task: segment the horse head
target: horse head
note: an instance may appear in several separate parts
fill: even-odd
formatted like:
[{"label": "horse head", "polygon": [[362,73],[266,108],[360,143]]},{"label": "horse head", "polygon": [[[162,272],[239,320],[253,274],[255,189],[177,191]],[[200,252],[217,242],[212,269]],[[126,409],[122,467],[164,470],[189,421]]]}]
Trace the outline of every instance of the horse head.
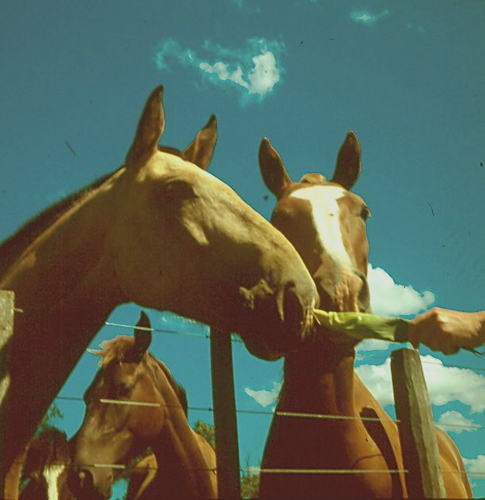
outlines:
[{"label": "horse head", "polygon": [[353,132],[349,132],[339,152],[336,167],[332,178],[329,182],[322,174],[305,174],[299,182],[292,181],[280,156],[267,139],[263,139],[260,146],[259,157],[261,172],[266,185],[277,196],[277,203],[272,215],[272,222],[293,244],[302,257],[316,284],[322,309],[341,311],[369,311],[370,307],[367,281],[368,245],[366,231],[366,219],[370,216],[370,211],[363,199],[350,191],[359,177],[361,166],[361,150],[356,136]]},{"label": "horse head", "polygon": [[[140,456],[150,445],[163,467],[158,473],[168,475],[176,483],[186,483],[195,486],[188,496],[207,497],[212,485],[207,479],[193,478],[193,474],[207,474],[205,463],[194,465],[192,470],[185,471],[191,463],[192,455],[196,455],[195,459],[204,460],[195,433],[190,427],[187,420],[187,404],[185,392],[173,378],[167,367],[147,351],[151,341],[150,323],[146,314],[142,312],[134,337],[120,336],[103,343],[101,351],[91,351],[100,356],[101,367],[85,394],[86,410],[84,421],[74,438],[73,464],[70,471],[69,484],[76,497],[82,499],[102,499],[111,497],[112,484],[116,477],[116,465],[126,465],[133,459]],[[176,476],[189,473],[185,480],[175,481]],[[182,465],[177,463],[178,459],[182,460]]]},{"label": "horse head", "polygon": [[315,288],[303,264],[291,245],[258,214],[248,207],[229,187],[206,171],[216,142],[216,122],[214,116],[184,151],[158,147],[158,142],[165,125],[160,86],[149,98],[140,121],[135,138],[126,158],[124,175],[120,181],[118,210],[111,237],[117,279],[126,298],[146,307],[169,310],[212,325],[216,328],[239,332],[250,351],[259,357],[273,359],[290,349],[300,338],[311,319],[311,311],[317,300]]}]

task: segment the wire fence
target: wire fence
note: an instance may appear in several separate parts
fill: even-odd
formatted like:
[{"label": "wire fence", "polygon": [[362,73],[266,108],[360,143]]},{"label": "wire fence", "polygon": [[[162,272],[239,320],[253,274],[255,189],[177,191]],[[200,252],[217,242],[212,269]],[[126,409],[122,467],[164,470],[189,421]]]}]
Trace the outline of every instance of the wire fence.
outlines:
[{"label": "wire fence", "polygon": [[[369,474],[408,474],[408,469],[374,470],[342,469],[294,469],[249,467],[239,469],[242,474]],[[241,414],[288,417],[289,418],[306,418],[326,420],[356,420],[366,422],[392,422],[400,425],[400,420],[392,418],[384,419],[377,417],[369,417],[338,415],[315,413],[245,409],[236,408],[236,413]],[[135,330],[145,330],[161,334],[176,335],[210,340],[210,333],[204,334],[171,329],[151,328],[113,322],[106,322],[105,326]],[[167,405],[145,401],[130,401],[111,399],[99,399],[105,404],[158,407],[163,406],[169,408],[182,408],[182,406]],[[434,422],[438,427],[477,431],[484,430],[484,426],[477,424],[441,424]],[[485,471],[447,470],[441,470],[442,473],[448,473],[459,474],[466,473],[471,477],[478,479],[485,479]],[[93,464],[84,465],[99,468],[110,468],[122,470],[128,469],[136,470],[138,466],[130,466],[119,464]],[[453,368],[468,369],[474,371],[485,371],[485,369],[458,365],[445,365],[422,359],[422,363]],[[69,396],[57,396],[56,400],[84,402],[83,397]],[[214,408],[210,406],[188,406],[188,410],[214,412]],[[376,360],[385,361],[387,356],[366,356],[365,360]],[[235,343],[243,343],[238,337],[231,336],[231,341]],[[142,470],[158,469],[155,467],[142,466]],[[203,469],[214,472],[218,469]]]}]

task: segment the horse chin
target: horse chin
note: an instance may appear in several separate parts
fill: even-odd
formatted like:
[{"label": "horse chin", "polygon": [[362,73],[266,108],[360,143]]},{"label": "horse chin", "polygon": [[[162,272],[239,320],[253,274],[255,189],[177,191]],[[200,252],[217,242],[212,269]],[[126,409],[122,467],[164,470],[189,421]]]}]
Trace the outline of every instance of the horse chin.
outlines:
[{"label": "horse chin", "polygon": [[284,356],[284,352],[279,352],[273,348],[269,348],[267,344],[258,339],[256,335],[249,336],[243,336],[241,337],[247,349],[252,355],[265,361],[275,361],[279,359]]}]

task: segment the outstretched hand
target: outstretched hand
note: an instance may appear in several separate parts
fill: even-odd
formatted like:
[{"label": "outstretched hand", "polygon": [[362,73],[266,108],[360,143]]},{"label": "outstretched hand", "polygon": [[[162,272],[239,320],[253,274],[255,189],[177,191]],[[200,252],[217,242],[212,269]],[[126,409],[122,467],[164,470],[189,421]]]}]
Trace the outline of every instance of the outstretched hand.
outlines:
[{"label": "outstretched hand", "polygon": [[438,308],[432,308],[412,320],[408,331],[408,340],[416,347],[421,343],[436,351],[440,351],[446,354],[452,354],[457,352],[461,348],[473,349],[485,344],[485,311],[469,313]]}]

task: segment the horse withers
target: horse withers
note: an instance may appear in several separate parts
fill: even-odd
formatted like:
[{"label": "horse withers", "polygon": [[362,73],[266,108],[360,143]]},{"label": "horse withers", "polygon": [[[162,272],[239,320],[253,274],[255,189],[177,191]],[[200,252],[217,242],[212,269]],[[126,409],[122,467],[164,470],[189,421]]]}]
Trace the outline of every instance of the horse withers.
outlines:
[{"label": "horse withers", "polygon": [[101,351],[92,351],[101,357],[101,367],[85,394],[86,412],[84,420],[74,439],[75,444],[69,482],[72,490],[78,498],[89,500],[110,498],[115,470],[110,465],[124,465],[150,447],[156,459],[158,470],[149,488],[149,492],[138,498],[182,499],[197,498],[217,498],[216,463],[215,452],[205,439],[191,428],[187,419],[187,402],[185,392],[176,382],[165,364],[147,351],[151,341],[150,324],[147,316],[143,312],[137,326],[145,329],[135,329],[134,337],[120,336],[103,343]]},{"label": "horse withers", "polygon": [[[264,452],[260,490],[261,498],[366,498],[402,498],[408,496],[404,475],[398,428],[360,380],[354,370],[356,341],[318,328],[317,334],[308,336],[299,349],[288,354],[285,359],[284,382]],[[316,284],[322,310],[370,312],[370,296],[367,282],[368,250],[366,223],[370,210],[363,199],[350,191],[359,176],[361,168],[361,149],[355,133],[349,132],[339,152],[333,179],[328,181],[320,174],[305,174],[299,182],[293,182],[288,174],[280,156],[267,139],[263,139],[259,153],[261,171],[266,185],[278,198],[272,217],[272,223],[287,236],[301,255]],[[436,428],[442,470],[448,498],[466,498],[472,494],[459,451],[446,433]],[[309,415],[306,419],[281,415],[277,412],[294,412]],[[310,416],[314,414],[327,415],[325,419]]]},{"label": "horse withers", "polygon": [[160,310],[168,310],[214,326],[217,330],[239,332],[252,354],[265,359],[278,357],[294,347],[311,323],[311,310],[318,300],[315,286],[301,259],[286,238],[246,204],[225,184],[205,171],[212,157],[217,137],[216,122],[214,116],[184,151],[157,146],[165,124],[160,86],[148,98],[131,147],[121,168],[41,213],[0,246],[0,288],[15,291],[16,305],[24,311],[16,316],[9,370],[11,381],[7,404],[0,408],[0,423],[5,423],[5,449],[0,451],[0,477],[4,477],[16,458],[21,455],[48,408],[92,338],[116,306],[128,302]]}]

